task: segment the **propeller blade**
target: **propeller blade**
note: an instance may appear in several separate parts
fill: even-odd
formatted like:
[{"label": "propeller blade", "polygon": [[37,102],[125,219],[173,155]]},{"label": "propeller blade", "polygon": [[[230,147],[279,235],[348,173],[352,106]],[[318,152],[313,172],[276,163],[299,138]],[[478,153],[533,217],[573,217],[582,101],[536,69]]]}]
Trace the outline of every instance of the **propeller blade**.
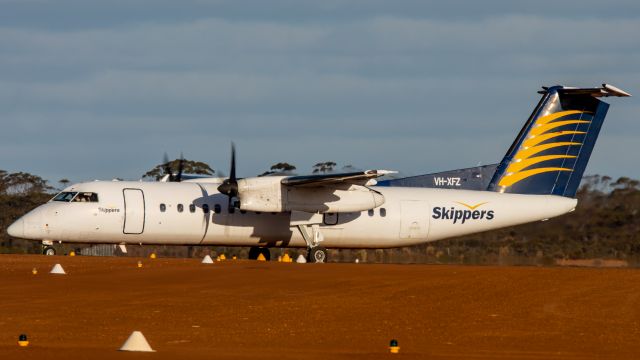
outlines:
[{"label": "propeller blade", "polygon": [[237,183],[236,172],[236,158],[235,153],[236,153],[235,149],[235,145],[232,141],[231,146],[231,162],[230,177],[230,181]]},{"label": "propeller blade", "polygon": [[230,174],[229,178],[224,180],[222,184],[218,188],[219,192],[228,196],[228,208],[231,213],[234,207],[232,201],[232,199],[238,196],[238,186],[236,174],[236,167],[235,146],[232,141],[231,148],[231,161]]},{"label": "propeller blade", "polygon": [[174,180],[173,172],[172,169],[171,164],[168,157],[167,153],[165,152],[163,160],[163,167],[165,175],[169,174],[168,182],[173,182]]},{"label": "propeller blade", "polygon": [[184,158],[182,152],[181,155],[178,166],[178,172],[174,180],[174,181],[179,182],[183,179],[182,178],[184,167]]}]

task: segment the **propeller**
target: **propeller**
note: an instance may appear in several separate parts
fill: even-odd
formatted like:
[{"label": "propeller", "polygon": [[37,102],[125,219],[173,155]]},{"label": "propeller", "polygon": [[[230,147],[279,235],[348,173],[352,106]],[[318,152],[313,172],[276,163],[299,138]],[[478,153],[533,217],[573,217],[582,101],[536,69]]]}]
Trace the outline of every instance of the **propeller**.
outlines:
[{"label": "propeller", "polygon": [[238,197],[238,184],[236,176],[236,167],[235,150],[235,146],[233,142],[231,144],[231,161],[230,174],[229,178],[224,180],[222,184],[217,188],[219,192],[228,196],[228,206],[231,212],[234,207],[231,199]]},{"label": "propeller", "polygon": [[182,151],[181,154],[178,166],[178,172],[175,177],[174,180],[177,182],[181,182],[184,168],[184,157]]},{"label": "propeller", "polygon": [[174,174],[171,163],[166,152],[165,152],[163,161],[164,165],[163,164],[164,173],[169,175],[167,182],[179,182],[182,180],[182,176],[184,168],[184,158],[182,152],[178,165],[178,172]]}]

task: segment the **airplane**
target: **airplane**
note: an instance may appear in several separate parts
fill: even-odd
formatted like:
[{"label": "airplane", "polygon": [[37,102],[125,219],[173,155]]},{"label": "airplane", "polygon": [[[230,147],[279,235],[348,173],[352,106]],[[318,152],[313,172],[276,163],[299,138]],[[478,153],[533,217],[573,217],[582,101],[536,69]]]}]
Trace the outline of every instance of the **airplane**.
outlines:
[{"label": "airplane", "polygon": [[42,241],[44,254],[55,255],[54,242],[126,244],[160,244],[250,247],[249,259],[257,259],[261,253],[269,260],[269,248],[307,248],[309,262],[327,262],[327,249],[361,249],[402,247],[532,222],[541,221],[575,211],[577,203],[575,196],[609,106],[601,97],[627,97],[632,95],[611,85],[603,83],[602,87],[582,88],[560,86],[544,87],[539,92],[542,97],[500,163],[490,166],[455,170],[426,176],[433,184],[411,178],[377,181],[391,171],[380,170],[300,176],[237,177],[235,148],[232,143],[230,174],[228,178],[190,178],[171,174],[162,182],[122,181],[97,181],[75,184],[66,188],[49,201],[26,214],[8,228],[9,236]]}]

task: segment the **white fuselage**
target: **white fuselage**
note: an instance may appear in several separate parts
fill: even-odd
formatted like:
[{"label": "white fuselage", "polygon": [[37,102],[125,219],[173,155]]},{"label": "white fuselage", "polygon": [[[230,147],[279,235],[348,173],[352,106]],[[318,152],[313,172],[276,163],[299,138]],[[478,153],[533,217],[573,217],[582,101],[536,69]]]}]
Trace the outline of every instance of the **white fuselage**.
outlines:
[{"label": "white fuselage", "polygon": [[[74,185],[64,191],[98,193],[98,202],[65,202],[51,201],[35,209],[14,223],[8,231],[13,236],[36,240],[89,243],[205,245],[306,247],[305,240],[293,225],[291,212],[263,213],[236,210],[229,214],[227,196],[218,192],[216,183],[199,183],[191,182],[171,183],[155,182],[97,181]],[[372,187],[384,196],[385,204],[369,211],[316,215],[320,219],[319,229],[323,236],[322,246],[329,248],[390,248],[416,244],[551,218],[572,211],[578,200],[558,196],[503,194],[496,192],[394,187]]]}]

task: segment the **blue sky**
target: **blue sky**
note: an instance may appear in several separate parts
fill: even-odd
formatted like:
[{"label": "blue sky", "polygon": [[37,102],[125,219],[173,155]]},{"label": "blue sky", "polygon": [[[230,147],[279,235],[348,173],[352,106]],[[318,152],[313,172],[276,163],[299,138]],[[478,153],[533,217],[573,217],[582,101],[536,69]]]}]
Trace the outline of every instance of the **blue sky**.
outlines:
[{"label": "blue sky", "polygon": [[[161,161],[163,153],[203,161],[227,173],[230,141],[237,144],[239,176],[259,174],[275,162],[288,161],[305,174],[315,162],[331,160],[361,168],[385,168],[411,175],[499,161],[538,100],[537,90],[543,85],[596,86],[606,81],[634,94],[640,94],[640,1],[489,1],[479,2],[379,1],[120,1],[98,2],[74,0],[43,1],[0,0],[0,169],[32,172],[54,182],[63,177],[75,181],[115,178],[136,179]],[[640,178],[636,147],[640,139],[639,104],[634,98],[606,100],[612,105],[587,172]]]}]

